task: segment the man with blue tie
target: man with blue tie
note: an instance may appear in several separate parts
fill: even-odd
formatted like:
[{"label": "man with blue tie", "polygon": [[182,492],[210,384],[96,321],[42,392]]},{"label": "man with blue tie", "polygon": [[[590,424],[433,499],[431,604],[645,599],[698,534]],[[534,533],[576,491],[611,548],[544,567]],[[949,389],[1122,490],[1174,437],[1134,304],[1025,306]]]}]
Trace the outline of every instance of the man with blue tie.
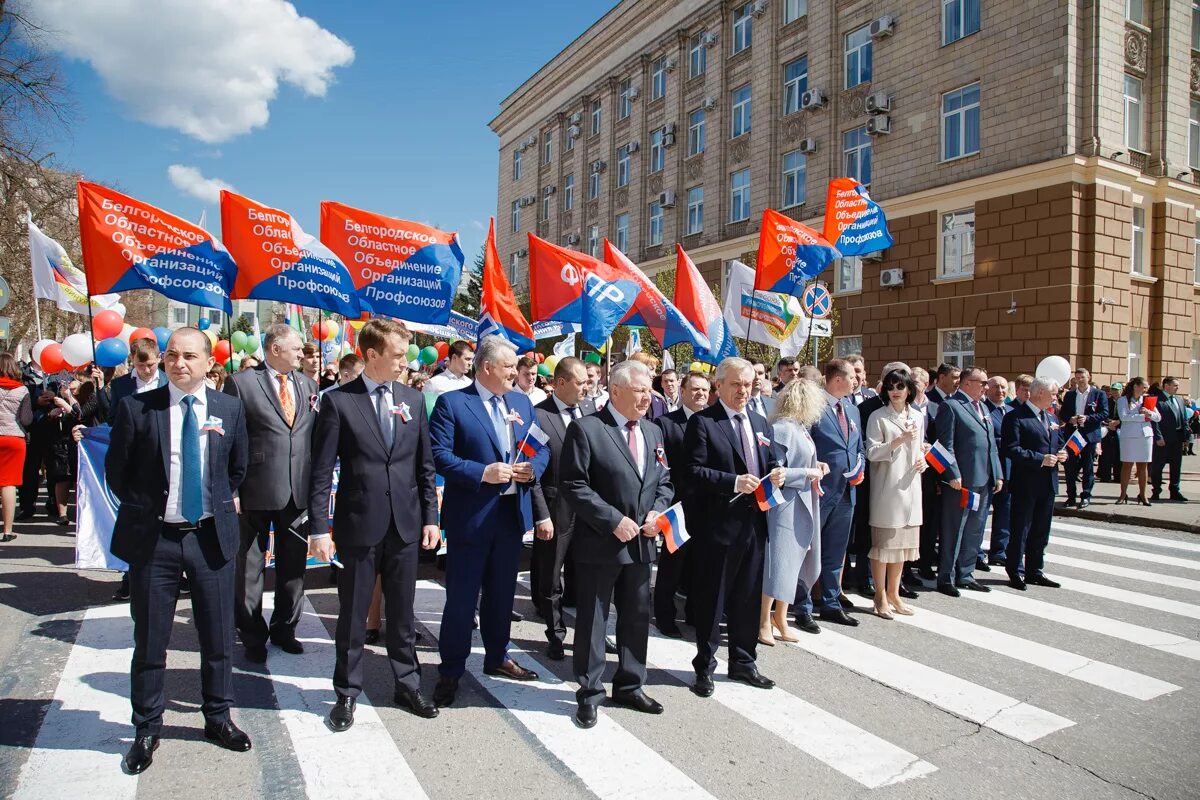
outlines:
[{"label": "man with blue tie", "polygon": [[1078,455],[1069,456],[1065,466],[1065,476],[1067,481],[1066,504],[1071,506],[1076,504],[1075,486],[1077,477],[1082,483],[1078,506],[1081,510],[1089,505],[1095,480],[1095,451],[1104,434],[1104,426],[1108,417],[1107,398],[1102,390],[1091,385],[1089,371],[1082,367],[1075,370],[1072,389],[1065,394],[1057,415],[1065,427],[1063,432],[1068,439],[1075,431],[1081,432],[1087,442]]},{"label": "man with blue tie", "polygon": [[989,378],[983,403],[989,415],[1000,460],[1005,486],[992,497],[992,515],[990,548],[986,565],[982,562],[983,553],[981,549],[978,567],[984,565],[985,571],[990,571],[990,565],[1005,565],[1005,552],[1010,534],[1010,508],[1011,504],[1010,465],[1001,446],[1001,434],[1003,418],[1012,410],[1007,401],[1008,382],[1003,376],[994,375]]},{"label": "man with blue tie", "polygon": [[485,647],[484,674],[520,681],[537,680],[537,673],[522,667],[508,656],[513,604],[523,533],[534,528],[531,501],[532,484],[546,469],[550,454],[544,447],[528,460],[516,455],[535,420],[533,407],[525,393],[513,390],[518,360],[514,345],[499,336],[484,337],[475,355],[476,379],[471,386],[440,396],[430,421],[434,460],[445,481],[441,522],[447,536],[446,599],[439,639],[441,662],[433,700],[439,707],[452,704],[470,652],[476,604],[479,599],[479,629]]}]

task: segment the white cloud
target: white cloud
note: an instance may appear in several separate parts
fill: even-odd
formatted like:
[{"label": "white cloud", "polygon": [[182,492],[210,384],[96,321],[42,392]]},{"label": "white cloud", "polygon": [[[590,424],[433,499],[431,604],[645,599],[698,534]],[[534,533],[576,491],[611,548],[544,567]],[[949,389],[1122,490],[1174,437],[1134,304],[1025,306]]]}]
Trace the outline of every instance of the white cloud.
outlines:
[{"label": "white cloud", "polygon": [[183,192],[207,203],[215,205],[219,203],[221,189],[233,189],[231,185],[220,179],[205,177],[196,167],[174,164],[168,167],[167,174],[170,181],[178,189]]},{"label": "white cloud", "polygon": [[270,103],[276,97],[281,82],[291,84],[310,96],[323,97],[333,79],[333,69],[351,64],[355,52],[349,44],[297,12],[286,0],[165,0],[37,0],[27,11],[48,29],[48,43],[68,57],[88,62],[103,80],[108,91],[138,119],[151,124],[178,130],[206,143],[219,143],[267,124]]}]

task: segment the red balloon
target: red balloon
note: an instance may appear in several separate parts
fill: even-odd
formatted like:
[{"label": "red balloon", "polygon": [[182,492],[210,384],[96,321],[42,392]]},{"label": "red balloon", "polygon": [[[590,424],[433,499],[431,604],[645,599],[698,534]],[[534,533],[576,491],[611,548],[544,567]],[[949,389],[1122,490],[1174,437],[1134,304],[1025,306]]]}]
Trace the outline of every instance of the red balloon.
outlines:
[{"label": "red balloon", "polygon": [[131,332],[129,342],[131,343],[138,339],[148,339],[156,343],[157,347],[157,336],[151,328],[144,327],[140,327]]},{"label": "red balloon", "polygon": [[55,373],[69,368],[62,357],[60,343],[53,343],[43,348],[40,357],[40,365],[43,371],[48,374]]},{"label": "red balloon", "polygon": [[124,323],[122,317],[114,310],[104,310],[95,314],[92,324],[92,329],[95,340],[98,341],[115,337],[119,335],[123,329]]},{"label": "red balloon", "polygon": [[545,355],[541,353],[536,353],[534,356],[538,363],[544,363],[545,359]]},{"label": "red balloon", "polygon": [[230,359],[232,350],[230,340],[219,340],[213,349],[213,355],[218,364],[224,365]]},{"label": "red balloon", "polygon": [[437,352],[439,360],[447,357],[449,349],[449,343],[442,341],[435,344],[435,348]]}]

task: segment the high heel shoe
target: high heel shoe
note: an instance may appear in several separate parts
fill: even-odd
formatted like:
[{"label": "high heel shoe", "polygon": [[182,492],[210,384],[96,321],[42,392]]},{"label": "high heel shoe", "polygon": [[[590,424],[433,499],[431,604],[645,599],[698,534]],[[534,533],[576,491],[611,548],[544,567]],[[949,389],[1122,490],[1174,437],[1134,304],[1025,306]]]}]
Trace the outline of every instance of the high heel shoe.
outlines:
[{"label": "high heel shoe", "polygon": [[1138,504],[1148,507],[1152,505],[1144,496],[1138,496]]},{"label": "high heel shoe", "polygon": [[1115,501],[1114,505],[1121,505],[1128,504],[1128,497],[1122,496]]},{"label": "high heel shoe", "polygon": [[771,623],[776,632],[775,638],[784,642],[797,642],[800,640],[790,632],[786,623],[782,625],[776,620],[773,619]]},{"label": "high heel shoe", "polygon": [[761,627],[757,639],[758,643],[767,646],[774,646],[775,644],[774,637],[772,636],[770,627],[763,629]]}]

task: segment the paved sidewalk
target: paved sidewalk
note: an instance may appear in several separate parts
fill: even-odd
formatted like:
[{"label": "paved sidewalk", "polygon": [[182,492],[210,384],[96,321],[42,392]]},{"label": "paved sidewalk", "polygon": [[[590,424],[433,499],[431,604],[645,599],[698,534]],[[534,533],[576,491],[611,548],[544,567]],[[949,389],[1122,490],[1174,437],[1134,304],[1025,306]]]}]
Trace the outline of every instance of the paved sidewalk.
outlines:
[{"label": "paved sidewalk", "polygon": [[[1120,492],[1118,483],[1096,483],[1091,504],[1084,510],[1066,507],[1062,502],[1065,497],[1065,481],[1060,479],[1059,501],[1055,511],[1055,517],[1076,517],[1106,522],[1171,529],[1200,534],[1200,455],[1183,457],[1183,475],[1180,487],[1183,495],[1189,499],[1187,503],[1164,501],[1155,503],[1148,507],[1135,504],[1134,499],[1137,495],[1137,484],[1132,478],[1128,496],[1131,501],[1129,505],[1113,505]],[[1164,476],[1163,495],[1167,496],[1168,471]],[[1148,483],[1147,498],[1152,490]]]}]

